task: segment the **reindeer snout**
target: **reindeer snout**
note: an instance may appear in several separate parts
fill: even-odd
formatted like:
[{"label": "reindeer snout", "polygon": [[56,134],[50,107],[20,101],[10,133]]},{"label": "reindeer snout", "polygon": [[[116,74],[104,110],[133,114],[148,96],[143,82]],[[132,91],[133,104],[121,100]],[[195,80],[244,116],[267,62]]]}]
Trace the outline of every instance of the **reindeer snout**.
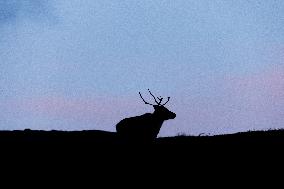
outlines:
[{"label": "reindeer snout", "polygon": [[177,116],[175,115],[177,114],[173,113],[172,112],[171,119],[173,119]]}]

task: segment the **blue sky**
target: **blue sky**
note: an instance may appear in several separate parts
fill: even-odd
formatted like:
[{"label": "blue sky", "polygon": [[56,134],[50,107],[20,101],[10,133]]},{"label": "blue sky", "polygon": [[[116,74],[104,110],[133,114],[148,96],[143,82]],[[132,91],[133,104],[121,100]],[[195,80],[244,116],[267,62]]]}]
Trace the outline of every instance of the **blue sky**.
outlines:
[{"label": "blue sky", "polygon": [[144,105],[138,95],[138,90],[146,95],[149,87],[156,95],[171,96],[168,108],[177,113],[177,119],[166,122],[161,131],[161,136],[174,135],[180,133],[193,134],[206,133],[217,134],[256,129],[281,128],[284,122],[284,44],[284,2],[279,0],[271,1],[244,0],[232,1],[203,0],[197,1],[180,0],[170,1],[146,1],[84,0],[36,1],[0,0],[0,129],[59,129],[70,130],[95,129],[114,130],[114,125],[122,118],[152,111],[151,107]]}]

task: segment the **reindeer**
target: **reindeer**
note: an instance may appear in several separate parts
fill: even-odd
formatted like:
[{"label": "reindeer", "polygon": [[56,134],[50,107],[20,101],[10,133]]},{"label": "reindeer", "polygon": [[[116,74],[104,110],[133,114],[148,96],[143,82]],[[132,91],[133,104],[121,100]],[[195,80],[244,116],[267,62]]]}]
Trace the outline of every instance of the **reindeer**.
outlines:
[{"label": "reindeer", "polygon": [[116,126],[116,130],[119,136],[121,136],[125,138],[130,138],[136,140],[145,140],[149,141],[154,140],[157,136],[162,126],[162,125],[165,120],[174,119],[176,116],[176,114],[168,110],[165,106],[169,101],[171,97],[168,97],[166,102],[162,104],[163,99],[160,95],[160,97],[156,97],[152,94],[150,90],[148,88],[148,90],[150,94],[153,98],[156,104],[152,104],[146,101],[145,100],[142,96],[140,92],[139,93],[140,96],[143,101],[146,105],[150,105],[154,107],[154,112],[152,113],[148,113],[138,116],[134,117],[126,118],[120,121]]}]

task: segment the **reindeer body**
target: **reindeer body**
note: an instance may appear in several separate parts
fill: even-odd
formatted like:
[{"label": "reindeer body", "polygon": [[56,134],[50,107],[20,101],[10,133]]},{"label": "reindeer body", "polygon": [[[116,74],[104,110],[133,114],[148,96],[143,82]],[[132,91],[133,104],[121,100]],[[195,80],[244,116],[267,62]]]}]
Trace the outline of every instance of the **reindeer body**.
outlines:
[{"label": "reindeer body", "polygon": [[156,138],[164,121],[160,118],[155,116],[156,115],[149,113],[147,113],[142,115],[134,117],[126,118],[120,121],[116,126],[117,133],[121,135],[121,136],[134,138],[141,139],[152,139]]},{"label": "reindeer body", "polygon": [[116,129],[118,134],[123,137],[135,139],[140,140],[152,140],[156,138],[159,133],[160,130],[164,121],[170,119],[174,119],[176,116],[176,114],[170,111],[166,108],[163,106],[158,105],[154,105],[155,111],[152,113],[148,113],[138,116],[134,117],[126,118],[121,121],[116,125]]}]

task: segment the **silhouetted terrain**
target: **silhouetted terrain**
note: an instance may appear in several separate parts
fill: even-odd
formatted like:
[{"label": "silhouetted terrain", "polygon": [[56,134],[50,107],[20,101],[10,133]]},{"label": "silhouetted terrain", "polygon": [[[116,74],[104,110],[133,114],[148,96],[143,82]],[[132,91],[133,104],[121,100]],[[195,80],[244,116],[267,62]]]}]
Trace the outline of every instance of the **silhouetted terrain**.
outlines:
[{"label": "silhouetted terrain", "polygon": [[137,165],[141,169],[163,170],[171,167],[184,169],[188,171],[192,174],[197,174],[192,168],[197,167],[195,170],[203,170],[199,167],[216,166],[215,170],[221,166],[233,165],[237,166],[237,162],[246,162],[249,166],[258,159],[264,162],[269,162],[266,157],[272,158],[274,162],[277,158],[282,160],[281,155],[284,145],[284,130],[246,132],[227,135],[209,136],[182,136],[158,138],[151,142],[127,140],[122,139],[115,132],[109,132],[92,130],[88,131],[74,131],[70,132],[60,131],[43,131],[25,130],[23,131],[0,131],[0,149],[1,157],[8,161],[19,162],[16,164],[29,166],[29,162],[36,163],[40,170],[44,166],[48,166],[48,162],[52,162],[60,167],[62,164],[72,170],[76,167],[85,167],[98,174],[101,172],[95,170],[105,170],[107,174],[116,175],[111,170],[125,170],[128,166],[133,170],[137,170]]},{"label": "silhouetted terrain", "polygon": [[209,147],[213,146],[217,147],[228,146],[252,146],[275,145],[284,145],[284,130],[256,131],[252,131],[233,134],[209,136],[187,136],[165,137],[158,138],[151,142],[127,140],[121,138],[114,132],[100,131],[96,130],[78,131],[40,131],[27,129],[22,131],[0,131],[0,146],[5,146],[6,144],[13,145],[35,145],[63,147],[80,146],[97,147],[123,145],[135,146],[137,145],[166,146],[185,146],[189,148],[200,147]]}]

